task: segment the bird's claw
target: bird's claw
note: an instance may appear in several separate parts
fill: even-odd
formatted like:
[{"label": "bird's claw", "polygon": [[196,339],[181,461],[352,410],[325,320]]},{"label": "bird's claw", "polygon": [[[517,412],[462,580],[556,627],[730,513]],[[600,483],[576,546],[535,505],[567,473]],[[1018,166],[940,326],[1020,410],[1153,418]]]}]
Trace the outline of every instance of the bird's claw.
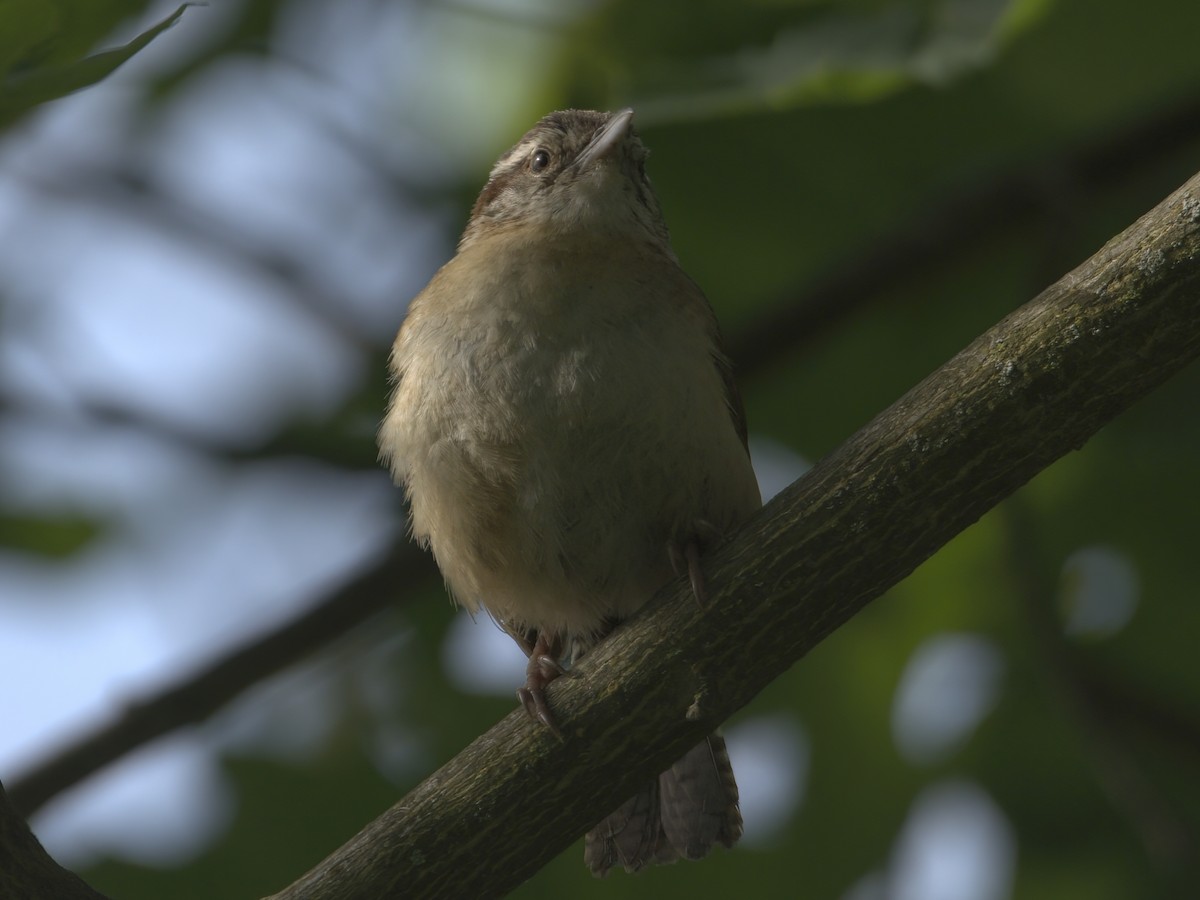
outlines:
[{"label": "bird's claw", "polygon": [[545,696],[545,687],[558,677],[565,675],[567,671],[554,656],[549,655],[547,643],[540,636],[527,664],[527,676],[525,685],[518,689],[517,696],[522,706],[530,717],[546,726],[555,736],[562,740],[563,736],[550,709]]},{"label": "bird's claw", "polygon": [[712,524],[704,520],[698,520],[694,523],[695,533],[681,543],[673,541],[668,545],[668,553],[672,567],[677,575],[686,571],[693,595],[699,606],[703,608],[707,605],[708,595],[705,578],[700,564],[701,542],[707,543],[719,537],[719,532]]}]

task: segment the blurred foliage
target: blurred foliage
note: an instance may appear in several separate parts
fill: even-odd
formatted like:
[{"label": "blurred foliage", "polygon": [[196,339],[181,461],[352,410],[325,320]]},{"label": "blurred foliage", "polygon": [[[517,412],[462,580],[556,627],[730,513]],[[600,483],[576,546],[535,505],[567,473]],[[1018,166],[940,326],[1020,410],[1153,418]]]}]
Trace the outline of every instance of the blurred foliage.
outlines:
[{"label": "blurred foliage", "polygon": [[[794,335],[796,352],[766,361],[744,358],[743,392],[752,430],[812,459],[828,451],[990,325],[1092,253],[1200,167],[1197,132],[1163,133],[1102,183],[1087,183],[1064,163],[1077,148],[1103,144],[1157,114],[1200,101],[1200,5],[1174,0],[1080,0],[696,3],[688,7],[620,1],[599,4],[559,36],[559,53],[513,136],[552,107],[635,105],[679,258],[708,293],[733,344],[754,323],[803,298],[809,284],[907,231],[926,211],[1014,170],[1029,171],[1042,196],[1038,211],[856,303],[816,336]],[[950,778],[979,783],[1007,817],[1017,840],[1014,897],[1100,900],[1191,895],[1197,882],[1196,835],[1200,828],[1200,669],[1191,653],[1200,628],[1195,541],[1200,494],[1199,370],[1192,368],[1044,474],[951,544],[762,694],[738,719],[767,713],[795,715],[811,740],[811,763],[802,807],[772,845],[599,883],[587,878],[577,846],[516,892],[515,897],[843,897],[868,875],[886,873],[912,802],[924,788]],[[513,706],[510,700],[460,695],[443,674],[439,648],[450,616],[440,593],[405,607],[406,649],[390,658],[389,678],[411,688],[391,715],[425,744],[424,767],[402,785],[382,782],[363,751],[366,712],[351,712],[329,750],[302,765],[228,760],[242,803],[233,829],[208,855],[177,871],[155,872],[112,861],[83,874],[122,900],[258,895],[293,879]],[[1006,667],[1000,701],[959,750],[932,763],[909,763],[896,749],[890,724],[896,686],[913,653],[931,637],[947,633],[981,634],[1000,648]],[[1073,552],[1096,544],[1115,549],[1135,570],[1140,598],[1130,623],[1108,637],[1067,637],[1062,626],[1062,567]],[[29,69],[74,60],[106,30],[99,4],[0,3],[0,60]],[[229,20],[226,33],[162,80],[176,84],[247,45],[269,53],[261,38],[286,3],[261,0]],[[317,452],[338,436],[350,450],[330,450],[330,459],[370,458],[371,437],[342,414],[294,445],[270,444],[268,452]],[[481,170],[467,183],[446,188],[462,209],[487,174]],[[86,83],[81,65],[51,81],[65,92]],[[65,17],[76,5],[97,10],[88,20]],[[28,13],[20,35],[4,25]]]},{"label": "blurred foliage", "polygon": [[38,104],[58,98],[93,84],[107,76],[180,18],[188,4],[180,5],[173,13],[122,46],[90,55],[84,55],[129,17],[135,5],[119,0],[3,0],[0,4],[0,126]]},{"label": "blurred foliage", "polygon": [[[849,104],[874,101],[914,83],[941,84],[988,63],[1004,41],[1031,24],[1050,4],[1044,0],[908,0],[904,2],[842,2],[835,0],[744,4],[735,16],[721,1],[689,4],[687,29],[678,27],[678,12],[673,7],[625,1],[608,4],[578,32],[578,43],[570,49],[567,77],[585,94],[607,78],[631,96],[643,122],[649,118],[711,117],[760,110],[776,111],[819,103]],[[594,69],[578,63],[579,59],[594,63]]]},{"label": "blurred foliage", "polygon": [[0,546],[48,557],[66,557],[84,548],[100,531],[102,526],[95,521],[82,517],[46,517],[0,512]]},{"label": "blurred foliage", "polygon": [[[88,55],[89,51],[127,19],[138,5],[122,0],[0,0],[0,129],[14,122],[39,104],[65,96],[102,80],[180,18],[188,4],[181,4],[174,12],[120,47]],[[0,511],[0,546],[42,556],[67,556],[85,547],[101,526],[78,516],[57,517]]]}]

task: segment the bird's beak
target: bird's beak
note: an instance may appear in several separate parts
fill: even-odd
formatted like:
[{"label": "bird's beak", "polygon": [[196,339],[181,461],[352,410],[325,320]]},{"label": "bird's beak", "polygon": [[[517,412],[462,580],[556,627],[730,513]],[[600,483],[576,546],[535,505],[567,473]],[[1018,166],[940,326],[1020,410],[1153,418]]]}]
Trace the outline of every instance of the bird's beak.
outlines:
[{"label": "bird's beak", "polygon": [[633,112],[632,108],[626,108],[614,114],[604,126],[600,128],[576,159],[575,165],[581,168],[597,160],[607,157],[619,146],[630,130]]}]

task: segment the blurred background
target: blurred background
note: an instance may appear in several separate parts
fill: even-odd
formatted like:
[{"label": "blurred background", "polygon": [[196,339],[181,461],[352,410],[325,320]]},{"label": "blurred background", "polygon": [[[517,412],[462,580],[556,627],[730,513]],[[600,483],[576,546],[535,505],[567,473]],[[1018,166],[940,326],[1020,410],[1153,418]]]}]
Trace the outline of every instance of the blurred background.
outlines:
[{"label": "blurred background", "polygon": [[[428,559],[406,547],[401,497],[376,462],[373,434],[386,400],[385,356],[408,301],[448,257],[492,162],[540,116],[558,107],[633,108],[680,260],[713,301],[737,365],[763,493],[773,494],[993,323],[1063,275],[1200,168],[1200,5],[1184,0],[763,0],[674,4],[545,0],[217,0],[177,13],[177,5],[105,0],[0,3],[0,711],[0,777],[51,853],[115,899],[254,897],[283,888],[514,707],[523,658],[492,623],[455,614]],[[993,511],[768,688],[727,726],[748,829],[742,846],[703,862],[593,882],[575,845],[513,894],[517,897],[728,897],[956,900],[1194,897],[1200,817],[1200,667],[1196,662],[1200,477],[1200,371],[1192,367]]]}]

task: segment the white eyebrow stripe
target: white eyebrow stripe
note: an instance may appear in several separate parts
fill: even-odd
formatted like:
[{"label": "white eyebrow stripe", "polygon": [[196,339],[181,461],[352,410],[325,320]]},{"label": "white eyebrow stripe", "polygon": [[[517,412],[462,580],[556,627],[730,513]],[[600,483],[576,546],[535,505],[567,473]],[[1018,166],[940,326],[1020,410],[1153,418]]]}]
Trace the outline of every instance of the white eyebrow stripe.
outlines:
[{"label": "white eyebrow stripe", "polygon": [[518,167],[534,148],[538,145],[536,141],[526,140],[513,147],[510,151],[499,159],[490,173],[490,177],[494,178],[504,172]]}]

